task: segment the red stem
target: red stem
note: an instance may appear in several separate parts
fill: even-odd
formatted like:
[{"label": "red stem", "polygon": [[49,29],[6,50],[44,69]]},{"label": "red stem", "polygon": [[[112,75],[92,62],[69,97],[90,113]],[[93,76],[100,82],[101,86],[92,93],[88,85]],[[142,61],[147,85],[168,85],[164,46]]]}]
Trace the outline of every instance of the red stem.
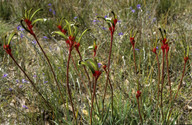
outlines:
[{"label": "red stem", "polygon": [[170,88],[170,101],[169,99],[170,103],[172,99],[172,95],[171,84],[169,72],[169,68],[168,59],[168,52],[166,52],[166,59],[167,67],[168,79],[169,84]]},{"label": "red stem", "polygon": [[158,98],[157,96],[158,106],[159,104],[159,98],[160,86],[159,88],[160,84],[160,66],[158,56],[157,52],[156,55],[156,56],[158,68]]},{"label": "red stem", "polygon": [[161,93],[161,105],[162,115],[162,119],[163,117],[163,105],[162,100],[163,102],[163,91],[164,77],[164,61],[165,51],[163,49],[163,54],[162,67],[162,80]]},{"label": "red stem", "polygon": [[108,80],[109,80],[110,68],[110,62],[112,50],[113,37],[113,33],[115,32],[111,31],[111,38],[110,47],[108,60],[107,71],[107,75],[106,84],[104,92],[103,105],[102,115],[104,112],[104,102],[107,88]]},{"label": "red stem", "polygon": [[64,97],[63,99],[63,94],[61,92],[59,84],[56,78],[56,76],[51,64],[45,52],[41,46],[35,34],[33,36],[35,39],[38,45],[43,53],[43,54],[47,61],[52,73],[57,86],[61,97],[63,102],[63,104],[65,104]]},{"label": "red stem", "polygon": [[[87,76],[90,89],[90,93],[91,91],[91,84],[89,75],[87,70],[85,66],[83,65],[85,72]],[[78,53],[81,61],[82,61],[82,57],[78,49],[77,51]]]},{"label": "red stem", "polygon": [[74,117],[76,120],[75,112],[72,100],[71,91],[69,85],[69,65],[71,54],[72,49],[73,48],[69,47],[69,52],[67,64],[67,77],[66,75],[67,79],[67,87],[69,98],[70,98],[70,102],[71,104]]},{"label": "red stem", "polygon": [[93,104],[96,91],[97,78],[95,78],[94,87],[92,95],[91,107],[90,120],[91,125],[92,125],[92,116]]},{"label": "red stem", "polygon": [[174,99],[176,99],[179,91],[181,87],[182,81],[184,77],[185,72],[186,62],[184,64],[183,73],[181,78],[180,83],[178,87],[178,89]]},{"label": "red stem", "polygon": [[[177,98],[179,90],[180,90],[181,86],[184,76],[185,72],[186,63],[185,61],[184,66],[182,76],[180,82],[178,86],[177,92],[173,100],[173,101]],[[173,109],[173,105],[172,105],[169,112],[168,118],[169,118]]]},{"label": "red stem", "polygon": [[52,109],[53,112],[53,109],[49,103],[38,90],[35,85],[35,84],[26,73],[17,62],[13,56],[11,54],[10,56],[15,63],[24,74],[28,79],[36,92],[40,95],[49,108]]},{"label": "red stem", "polygon": [[141,122],[142,124],[143,122],[140,110],[139,98],[137,98],[138,108],[140,118]]}]

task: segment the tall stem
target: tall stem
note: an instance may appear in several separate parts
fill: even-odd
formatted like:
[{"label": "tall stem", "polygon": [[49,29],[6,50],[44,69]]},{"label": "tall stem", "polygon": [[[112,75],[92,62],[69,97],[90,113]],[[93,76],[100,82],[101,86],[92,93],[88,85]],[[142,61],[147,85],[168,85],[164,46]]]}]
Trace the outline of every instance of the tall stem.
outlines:
[{"label": "tall stem", "polygon": [[185,61],[184,66],[182,76],[180,82],[178,86],[177,92],[174,99],[176,99],[178,95],[179,89],[180,91],[181,85],[184,77],[185,71],[186,63]]},{"label": "tall stem", "polygon": [[36,92],[40,95],[49,108],[52,109],[53,112],[53,109],[49,103],[38,90],[35,85],[35,84],[26,73],[17,62],[13,56],[11,54],[10,56],[14,62],[24,74],[28,79]]},{"label": "tall stem", "polygon": [[68,93],[70,100],[70,102],[71,104],[74,117],[76,120],[75,112],[72,100],[71,91],[69,85],[69,65],[71,54],[72,49],[73,48],[69,47],[69,52],[67,64],[67,76],[66,74],[67,80],[67,87]]},{"label": "tall stem", "polygon": [[164,77],[164,59],[165,51],[163,49],[163,54],[162,67],[162,79],[161,92],[161,106],[162,116],[162,120],[163,118],[163,91]]},{"label": "tall stem", "polygon": [[[111,99],[112,97],[112,119],[113,117],[113,87],[111,83],[110,79],[108,79],[111,90],[111,95],[112,93],[111,97],[112,95]],[[105,91],[103,100],[103,104],[104,104],[105,96],[106,96],[106,92],[107,84],[105,86]],[[106,69],[105,72],[107,73]]]},{"label": "tall stem", "polygon": [[142,124],[143,122],[140,110],[139,98],[137,98],[138,108],[140,118],[141,122]]},{"label": "tall stem", "polygon": [[[135,51],[135,46],[133,44],[133,55],[135,67],[135,73],[137,76],[137,68],[136,64]],[[140,90],[140,83],[138,78],[138,81],[137,90]]]},{"label": "tall stem", "polygon": [[166,59],[167,67],[168,79],[170,92],[170,99],[169,101],[171,104],[172,96],[171,83],[170,79],[169,70],[168,57],[168,52],[166,52]]},{"label": "tall stem", "polygon": [[157,63],[158,67],[158,92],[157,99],[158,103],[157,101],[157,107],[159,104],[159,98],[160,86],[159,88],[160,84],[160,66],[158,56],[158,54],[156,54]]},{"label": "tall stem", "polygon": [[[90,89],[90,93],[91,91],[91,84],[89,75],[87,70],[85,66],[83,64],[83,67],[87,76]],[[82,61],[82,57],[78,49],[77,51],[78,53],[81,61]]]},{"label": "tall stem", "polygon": [[56,78],[56,76],[52,66],[45,52],[41,46],[35,34],[33,36],[35,39],[38,45],[43,53],[44,57],[45,57],[50,68],[52,73],[57,86],[61,97],[63,102],[64,105],[65,103],[64,98],[62,93],[61,92],[59,84]]},{"label": "tall stem", "polygon": [[[185,72],[186,63],[185,61],[184,66],[182,76],[180,82],[178,86],[177,92],[174,98],[173,98],[172,102],[177,98],[179,90],[180,90],[181,86],[184,76]],[[168,117],[169,118],[171,114],[173,109],[173,105],[171,105],[171,106]]]},{"label": "tall stem", "polygon": [[90,120],[91,125],[92,125],[92,116],[93,104],[96,91],[97,78],[95,78],[94,83],[94,87],[92,95],[91,107]]},{"label": "tall stem", "polygon": [[104,92],[103,104],[102,115],[103,117],[104,111],[104,103],[106,92],[108,82],[109,78],[110,70],[110,62],[112,50],[113,37],[113,33],[115,32],[111,31],[111,38],[110,47],[108,60],[107,71],[107,75],[106,84]]}]

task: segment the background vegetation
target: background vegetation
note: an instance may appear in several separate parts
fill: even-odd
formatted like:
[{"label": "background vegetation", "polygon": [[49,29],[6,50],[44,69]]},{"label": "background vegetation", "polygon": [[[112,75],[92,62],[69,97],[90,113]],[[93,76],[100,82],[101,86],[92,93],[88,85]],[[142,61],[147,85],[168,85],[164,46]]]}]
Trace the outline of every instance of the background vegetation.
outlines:
[{"label": "background vegetation", "polygon": [[[101,119],[100,111],[102,106],[102,101],[106,79],[104,74],[99,78],[97,88],[97,99],[98,103],[95,107],[94,124],[111,124],[113,122],[118,125],[125,124],[136,124],[140,123],[136,99],[137,83],[138,79],[141,84],[142,99],[141,108],[142,115],[146,124],[162,124],[166,121],[159,121],[159,116],[155,109],[156,104],[157,67],[155,56],[151,51],[156,40],[161,37],[158,28],[161,27],[166,29],[170,47],[169,62],[169,67],[173,93],[176,93],[179,82],[181,78],[184,61],[184,51],[187,45],[191,48],[192,39],[192,14],[192,0],[93,0],[1,0],[0,3],[0,36],[11,31],[17,31],[20,36],[12,41],[12,48],[13,54],[19,63],[31,77],[35,81],[36,85],[41,92],[57,110],[56,116],[58,119],[51,118],[51,114],[41,99],[32,88],[27,79],[17,67],[3,49],[1,40],[0,47],[0,121],[1,124],[43,124],[45,123],[72,124],[72,111],[65,108],[69,105],[66,87],[66,68],[68,53],[67,48],[63,39],[56,35],[52,36],[52,32],[57,30],[57,19],[63,17],[70,21],[79,23],[80,32],[88,28],[92,29],[82,39],[80,50],[84,59],[92,57],[93,53],[89,49],[96,37],[98,46],[97,55],[99,62],[107,63],[110,41],[110,33],[106,24],[102,20],[98,20],[97,16],[108,17],[113,17],[110,13],[113,10],[117,15],[118,22],[114,37],[111,64],[111,73],[110,78],[114,88],[114,118],[111,117],[110,113],[105,114],[105,120]],[[79,124],[89,124],[89,113],[90,97],[82,83],[88,84],[82,68],[77,66],[78,71],[74,67],[78,62],[79,58],[77,54],[73,51],[73,61],[70,62],[70,86],[72,90],[72,95],[75,106],[78,111]],[[189,50],[189,61],[187,65],[186,71],[181,90],[178,97],[174,103],[174,109],[169,124],[192,124],[192,84],[191,63],[190,59],[191,55],[191,49]],[[21,29],[23,28],[18,29],[25,10],[31,8],[35,9],[42,8],[44,10],[37,14],[37,18],[43,18],[45,21],[37,23],[34,30],[50,59],[59,81],[65,89],[63,91],[66,103],[62,105],[62,101],[47,64],[33,38],[26,32]],[[136,42],[136,63],[138,67],[139,77],[134,74],[134,64],[132,51],[132,47],[129,40],[129,34],[132,29],[139,32],[135,38]],[[166,78],[164,93],[164,112],[169,111],[169,93],[168,82]],[[106,106],[106,112],[111,112],[110,106],[111,104],[110,89],[107,89]],[[157,45],[160,48],[161,44],[159,41]],[[140,4],[141,8],[136,7]],[[160,53],[160,49],[156,50]]]}]

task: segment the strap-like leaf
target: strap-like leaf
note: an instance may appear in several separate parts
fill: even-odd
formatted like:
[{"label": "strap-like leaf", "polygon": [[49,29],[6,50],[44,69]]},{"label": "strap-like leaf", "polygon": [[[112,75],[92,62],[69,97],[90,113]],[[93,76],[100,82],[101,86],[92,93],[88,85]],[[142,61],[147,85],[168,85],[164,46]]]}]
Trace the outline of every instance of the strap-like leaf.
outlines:
[{"label": "strap-like leaf", "polygon": [[184,56],[186,56],[186,54],[184,46],[182,39],[180,42],[182,48],[184,52]]},{"label": "strap-like leaf", "polygon": [[64,37],[65,40],[67,40],[67,36],[64,36],[66,35],[62,32],[60,31],[56,31],[54,32],[53,33],[53,34],[57,34],[63,37]]},{"label": "strap-like leaf", "polygon": [[28,18],[27,15],[27,10],[25,10],[25,17],[23,18],[27,19]]},{"label": "strap-like leaf", "polygon": [[16,36],[16,32],[12,32],[9,36],[8,41],[8,45],[9,45],[11,41],[14,36],[15,34]]},{"label": "strap-like leaf", "polygon": [[33,8],[31,8],[27,13],[27,19],[29,19],[30,14]]},{"label": "strap-like leaf", "polygon": [[89,68],[94,75],[95,71],[91,64],[86,61],[79,61],[79,65],[84,65],[89,67]]},{"label": "strap-like leaf", "polygon": [[68,27],[69,35],[72,36],[71,26],[70,26],[69,22],[65,19],[66,24]]},{"label": "strap-like leaf", "polygon": [[31,21],[32,19],[37,12],[41,10],[44,10],[40,8],[38,9],[34,12],[30,18]]},{"label": "strap-like leaf", "polygon": [[113,14],[115,20],[117,17],[113,11],[110,12]]},{"label": "strap-like leaf", "polygon": [[33,26],[36,22],[40,21],[44,21],[44,19],[37,19],[33,21],[32,24]]},{"label": "strap-like leaf", "polygon": [[162,28],[159,28],[160,34],[161,32],[162,39],[164,39],[163,33],[161,29]]},{"label": "strap-like leaf", "polygon": [[100,18],[104,20],[105,21],[107,20],[103,17],[99,16],[96,17],[99,18]]},{"label": "strap-like leaf", "polygon": [[96,58],[95,60],[91,59],[87,59],[84,61],[80,61],[79,65],[80,64],[85,65],[89,67],[93,74],[94,73],[96,72],[94,71],[98,71],[98,66]]},{"label": "strap-like leaf", "polygon": [[86,32],[90,30],[91,29],[88,29],[84,30],[84,31],[79,38],[78,42],[80,43],[82,37]]}]

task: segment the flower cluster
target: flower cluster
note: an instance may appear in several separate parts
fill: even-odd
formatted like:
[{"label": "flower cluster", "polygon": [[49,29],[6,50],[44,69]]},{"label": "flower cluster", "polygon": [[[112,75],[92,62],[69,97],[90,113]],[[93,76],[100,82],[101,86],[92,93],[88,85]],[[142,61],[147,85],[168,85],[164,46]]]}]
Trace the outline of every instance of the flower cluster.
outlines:
[{"label": "flower cluster", "polygon": [[139,89],[136,94],[136,97],[138,100],[141,95],[141,91]]},{"label": "flower cluster", "polygon": [[166,38],[165,37],[162,41],[163,44],[162,44],[161,48],[164,53],[165,49],[167,53],[169,50],[169,46]]},{"label": "flower cluster", "polygon": [[66,34],[67,32],[68,31],[64,29],[64,27],[63,29],[61,25],[58,25],[57,27],[62,33]]},{"label": "flower cluster", "polygon": [[31,35],[35,35],[34,34],[32,27],[33,28],[32,22],[28,19],[24,19],[24,22],[27,24],[28,28],[29,32],[30,30]]},{"label": "flower cluster", "polygon": [[11,49],[10,45],[6,44],[8,45],[4,45],[3,47],[6,51],[8,55],[9,53],[10,57],[12,55],[11,50]]},{"label": "flower cluster", "polygon": [[133,47],[134,47],[135,43],[134,37],[130,37],[130,41]]}]

